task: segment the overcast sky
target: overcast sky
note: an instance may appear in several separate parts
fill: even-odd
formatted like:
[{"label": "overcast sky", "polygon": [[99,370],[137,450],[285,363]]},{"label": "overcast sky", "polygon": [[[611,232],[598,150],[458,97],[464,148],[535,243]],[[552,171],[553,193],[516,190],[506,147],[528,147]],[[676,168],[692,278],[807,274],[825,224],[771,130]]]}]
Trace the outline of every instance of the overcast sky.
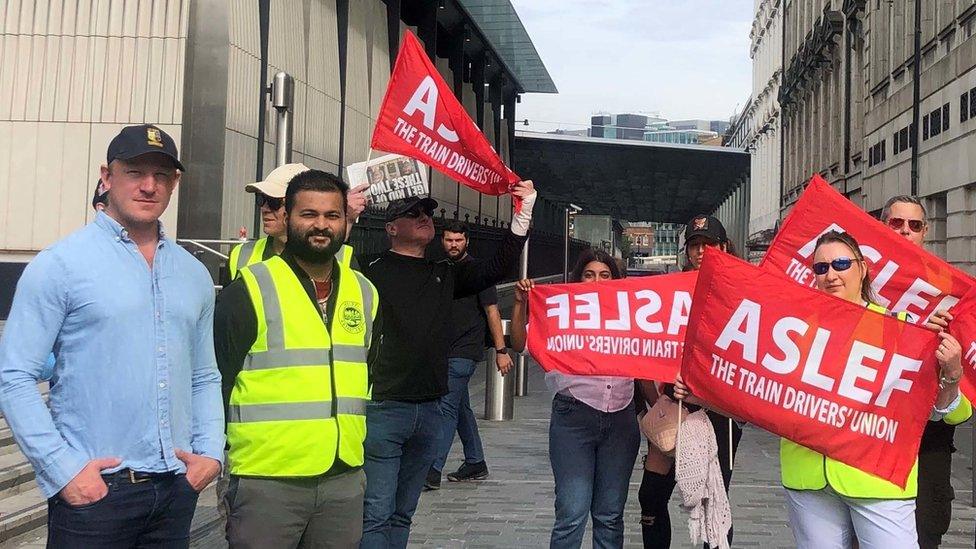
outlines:
[{"label": "overcast sky", "polygon": [[530,127],[520,125],[516,128],[550,132],[560,126],[566,129],[581,129],[587,127],[591,115],[597,112],[657,112],[667,119],[726,119],[745,102],[751,92],[751,63],[748,53],[753,0],[511,0],[558,89],[558,94],[525,94],[517,111],[517,119],[529,119]]}]

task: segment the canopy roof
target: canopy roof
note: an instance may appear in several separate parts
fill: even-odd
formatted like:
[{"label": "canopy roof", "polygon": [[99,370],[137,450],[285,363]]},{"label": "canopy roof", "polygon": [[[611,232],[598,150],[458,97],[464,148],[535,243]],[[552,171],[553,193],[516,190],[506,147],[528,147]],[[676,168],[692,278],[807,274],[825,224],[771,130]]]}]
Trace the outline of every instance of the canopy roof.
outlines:
[{"label": "canopy roof", "polygon": [[513,151],[513,167],[518,174],[533,181],[546,198],[565,204],[571,203],[580,206],[586,214],[607,214],[623,220],[686,223],[698,213],[712,213],[740,185],[747,181],[750,171],[750,156],[744,149],[697,145],[683,145],[627,140],[572,136],[517,131]]}]

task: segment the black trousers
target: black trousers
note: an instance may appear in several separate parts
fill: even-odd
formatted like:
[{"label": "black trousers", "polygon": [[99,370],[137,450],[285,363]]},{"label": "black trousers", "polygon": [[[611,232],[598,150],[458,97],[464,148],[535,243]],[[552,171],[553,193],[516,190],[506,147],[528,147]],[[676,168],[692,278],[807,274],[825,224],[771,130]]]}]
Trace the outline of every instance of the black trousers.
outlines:
[{"label": "black trousers", "polygon": [[951,450],[947,448],[920,452],[918,460],[918,493],[916,501],[916,522],[920,549],[937,549],[950,525],[952,508],[951,503],[954,498],[954,491],[951,484]]}]

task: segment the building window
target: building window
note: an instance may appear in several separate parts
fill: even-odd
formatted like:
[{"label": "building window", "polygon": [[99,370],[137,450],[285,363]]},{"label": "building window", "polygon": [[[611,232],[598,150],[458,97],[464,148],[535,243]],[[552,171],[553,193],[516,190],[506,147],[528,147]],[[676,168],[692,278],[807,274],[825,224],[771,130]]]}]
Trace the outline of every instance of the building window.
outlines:
[{"label": "building window", "polygon": [[948,131],[950,127],[950,107],[949,103],[943,104],[942,111],[943,131]]},{"label": "building window", "polygon": [[967,121],[969,117],[969,93],[967,92],[960,95],[960,123],[963,123]]},{"label": "building window", "polygon": [[882,140],[880,144],[880,161],[883,162],[886,160],[886,140]]},{"label": "building window", "polygon": [[969,95],[970,114],[970,118],[976,118],[976,86],[970,90]]},{"label": "building window", "polygon": [[929,116],[927,113],[923,118],[923,141],[928,139],[930,131],[930,123]]},{"label": "building window", "polygon": [[910,146],[909,130],[911,126],[908,126],[893,134],[893,154],[897,154],[907,150]]},{"label": "building window", "polygon": [[941,109],[936,109],[930,113],[929,117],[930,123],[930,136],[933,137],[938,136],[942,130]]}]

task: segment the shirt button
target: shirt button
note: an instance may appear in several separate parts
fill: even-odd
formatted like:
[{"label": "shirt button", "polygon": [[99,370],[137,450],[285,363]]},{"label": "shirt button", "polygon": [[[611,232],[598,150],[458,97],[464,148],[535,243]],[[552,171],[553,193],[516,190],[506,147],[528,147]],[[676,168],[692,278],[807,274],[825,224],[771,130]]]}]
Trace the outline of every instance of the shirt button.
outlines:
[{"label": "shirt button", "polygon": [[121,242],[121,237],[117,237],[119,236],[115,237],[115,241],[117,242]]},{"label": "shirt button", "polygon": [[163,347],[158,347],[157,351],[161,353],[165,350],[164,349]]},{"label": "shirt button", "polygon": [[158,384],[160,388],[164,388],[166,387],[166,383],[162,382]]},{"label": "shirt button", "polygon": [[607,387],[607,389],[611,389],[612,388],[611,385],[608,384]]}]

